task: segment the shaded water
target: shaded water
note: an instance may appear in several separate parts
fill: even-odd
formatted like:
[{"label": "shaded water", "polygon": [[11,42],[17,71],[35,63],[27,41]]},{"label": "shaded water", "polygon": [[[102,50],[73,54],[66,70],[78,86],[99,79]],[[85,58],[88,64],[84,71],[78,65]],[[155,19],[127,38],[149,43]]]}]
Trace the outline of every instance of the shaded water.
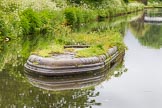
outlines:
[{"label": "shaded water", "polygon": [[[0,86],[0,108],[53,108],[83,108],[87,107],[100,108],[161,108],[162,106],[161,100],[162,94],[162,68],[161,64],[162,60],[162,24],[158,23],[145,23],[143,20],[143,14],[135,15],[136,16],[140,16],[139,18],[135,18],[131,19],[127,16],[113,20],[112,22],[105,22],[104,24],[98,23],[94,23],[94,24],[84,28],[97,31],[98,30],[103,30],[107,28],[118,28],[121,32],[123,34],[125,43],[128,47],[123,62],[115,68],[108,72],[104,74],[104,77],[99,78],[88,83],[82,83],[81,88],[62,91],[50,91],[46,90],[49,85],[43,86],[45,85],[37,85],[37,83],[33,82],[33,86],[31,83],[32,78],[24,75],[24,69],[23,65],[25,62],[29,54],[28,52],[36,47],[37,43],[41,43],[42,39],[38,36],[32,40],[34,41],[24,39],[24,41],[20,40],[13,40],[9,42],[5,42],[1,43],[0,48]],[[84,31],[84,29],[80,28],[79,31]],[[82,79],[87,79],[87,77],[82,77]],[[75,83],[77,86],[81,83]],[[31,46],[36,46],[34,47],[31,50]],[[45,39],[50,41],[50,38]],[[50,80],[43,80],[43,82]],[[40,87],[46,87],[43,89]]]}]

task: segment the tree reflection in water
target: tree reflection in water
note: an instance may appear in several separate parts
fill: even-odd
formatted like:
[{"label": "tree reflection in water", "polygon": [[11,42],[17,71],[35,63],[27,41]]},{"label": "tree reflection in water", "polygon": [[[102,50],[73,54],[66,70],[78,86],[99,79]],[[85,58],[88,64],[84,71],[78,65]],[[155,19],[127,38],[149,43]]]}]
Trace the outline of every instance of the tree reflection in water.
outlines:
[{"label": "tree reflection in water", "polygon": [[[0,107],[3,108],[12,108],[16,107],[21,108],[25,107],[30,108],[34,107],[35,108],[63,108],[74,107],[78,108],[78,107],[82,108],[95,106],[95,105],[99,106],[103,104],[102,103],[95,100],[95,98],[99,96],[100,92],[96,89],[96,85],[97,85],[103,82],[102,81],[111,79],[113,77],[118,77],[122,75],[126,70],[122,63],[119,63],[113,70],[113,68],[96,80],[97,79],[92,80],[88,82],[82,83],[81,84],[81,88],[61,91],[51,91],[42,89],[31,85],[26,77],[23,73],[24,67],[23,65],[32,50],[37,48],[39,45],[43,46],[45,42],[45,44],[49,43],[52,37],[32,36],[36,38],[26,37],[25,39],[17,38],[16,40],[12,40],[6,43],[0,43],[0,78]],[[113,24],[111,25],[116,26],[117,29],[121,31],[122,35],[124,35],[125,31],[125,27],[127,23],[124,17],[123,16],[123,20],[119,21],[118,19],[116,24],[112,23]],[[99,28],[97,28],[98,24],[92,26],[89,30],[99,29],[101,31],[106,29],[111,27],[107,26],[110,25],[106,23],[104,27],[102,23]],[[75,85],[79,86],[79,84],[75,83]]]},{"label": "tree reflection in water", "polygon": [[[144,16],[142,16],[142,17],[135,21],[132,21],[129,26],[129,27],[131,31],[137,38],[142,45],[147,46],[152,48],[156,48],[158,49],[162,47],[162,23],[158,22],[160,23],[153,22],[147,23],[149,22],[145,23],[143,19]],[[149,15],[150,13],[151,12],[155,12],[153,11],[149,11]],[[158,9],[154,10],[157,11],[157,10]]]},{"label": "tree reflection in water", "polygon": [[18,77],[10,76],[9,72],[14,70],[10,68],[11,69],[7,68],[9,69],[4,69],[3,72],[0,72],[0,76],[4,76],[0,79],[1,88],[0,86],[0,107],[4,108],[7,107],[7,108],[14,107],[19,107],[21,108],[25,106],[30,107],[35,107],[35,106],[39,108],[42,107],[44,108],[49,107],[57,107],[59,108],[64,107],[68,107],[72,106],[75,107],[79,107],[83,108],[85,107],[89,107],[93,105],[100,105],[100,103],[98,103],[94,100],[92,99],[88,99],[91,97],[95,97],[99,95],[99,92],[94,92],[95,88],[93,87],[88,88],[86,89],[72,90],[60,92],[59,91],[57,92],[48,91],[37,88],[29,84],[26,80],[21,77],[20,76],[18,80]]},{"label": "tree reflection in water", "polygon": [[[3,72],[0,72],[1,79],[0,80],[1,87],[0,88],[0,107],[4,108],[5,107],[25,107],[23,106],[30,107],[44,107],[42,108],[48,107],[50,108],[55,107],[59,108],[64,107],[81,107],[79,108],[91,107],[95,105],[101,105],[101,103],[96,101],[94,97],[96,97],[100,95],[99,91],[96,91],[94,85],[90,86],[90,85],[85,88],[75,89],[60,91],[52,91],[44,90],[40,88],[35,87],[28,83],[27,79],[22,76],[20,76],[10,75],[14,72],[18,71],[22,71],[23,67],[24,66],[20,65],[16,67],[13,68],[11,64],[7,64],[3,70]],[[115,76],[115,77],[124,72],[119,71],[119,72],[113,70],[107,74],[106,74],[104,78],[108,80],[113,76]],[[121,68],[122,65],[121,64],[117,66],[119,70],[126,70]],[[102,82],[103,80],[103,79],[98,82],[96,82],[97,84]]]},{"label": "tree reflection in water", "polygon": [[[75,89],[74,88],[69,90],[59,91],[55,91],[43,90],[43,89],[32,86],[25,77],[23,73],[23,62],[23,58],[19,57],[17,59],[20,63],[14,66],[13,67],[13,62],[17,62],[16,61],[12,61],[8,63],[5,63],[3,68],[0,72],[0,77],[1,75],[0,82],[1,86],[0,87],[0,107],[4,108],[7,107],[7,108],[14,107],[26,107],[30,108],[34,107],[41,108],[39,107],[47,108],[45,107],[51,108],[55,107],[59,108],[74,107],[79,108],[77,107],[83,108],[87,107],[91,107],[95,105],[100,106],[102,103],[96,101],[95,98],[99,96],[100,92],[96,90],[94,85],[100,84],[103,80],[108,80],[114,76],[116,77],[123,73],[125,69],[124,68],[122,63],[121,63],[123,59],[121,57],[121,60],[119,64],[113,65],[115,67],[107,73],[101,75],[103,76],[99,78],[96,81],[94,80],[81,84],[85,84],[86,85],[81,85],[81,88]],[[87,76],[85,77],[81,77],[79,78],[88,78]],[[76,85],[79,84],[80,83],[76,83]],[[116,71],[113,70],[116,69]]]}]

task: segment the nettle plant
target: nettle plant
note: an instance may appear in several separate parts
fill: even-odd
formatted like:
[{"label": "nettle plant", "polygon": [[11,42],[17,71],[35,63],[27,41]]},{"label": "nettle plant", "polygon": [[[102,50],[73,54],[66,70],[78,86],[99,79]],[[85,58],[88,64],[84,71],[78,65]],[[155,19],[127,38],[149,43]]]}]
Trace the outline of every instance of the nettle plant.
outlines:
[{"label": "nettle plant", "polygon": [[0,36],[2,37],[7,35],[6,32],[7,32],[6,27],[4,20],[0,17]]}]

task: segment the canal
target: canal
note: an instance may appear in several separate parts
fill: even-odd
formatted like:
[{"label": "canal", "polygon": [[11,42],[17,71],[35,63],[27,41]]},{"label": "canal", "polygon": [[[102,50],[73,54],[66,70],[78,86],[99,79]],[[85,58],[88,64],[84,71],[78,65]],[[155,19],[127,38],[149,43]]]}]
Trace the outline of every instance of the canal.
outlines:
[{"label": "canal", "polygon": [[[162,51],[162,22],[158,21],[159,22],[153,21],[149,22],[144,20],[145,15],[152,17],[156,16],[155,12],[162,12],[160,9],[153,10],[146,10],[147,14],[139,13],[139,14],[124,16],[120,18],[115,18],[110,21],[106,21],[94,24],[92,30],[100,29],[101,30],[108,28],[112,29],[115,28],[123,28],[120,31],[124,38],[124,41],[128,49],[126,50],[124,58],[121,59],[120,62],[114,65],[111,70],[106,71],[104,74],[98,74],[86,76],[58,78],[46,78],[28,75],[24,74],[24,65],[30,52],[31,46],[35,46],[38,40],[42,42],[42,39],[38,39],[39,35],[34,41],[13,40],[6,42],[1,43],[0,48],[0,104],[0,108],[87,108],[153,108],[161,108],[162,106],[161,100],[162,94]],[[89,27],[83,27],[75,31],[83,31]],[[95,24],[98,27],[94,27]]]}]

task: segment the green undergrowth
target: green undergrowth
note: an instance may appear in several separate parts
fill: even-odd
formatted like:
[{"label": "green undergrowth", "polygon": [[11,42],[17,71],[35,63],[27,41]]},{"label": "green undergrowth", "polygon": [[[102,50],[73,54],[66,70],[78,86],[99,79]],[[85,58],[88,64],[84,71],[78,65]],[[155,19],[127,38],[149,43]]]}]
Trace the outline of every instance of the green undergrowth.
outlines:
[{"label": "green undergrowth", "polygon": [[103,18],[107,18],[111,17],[118,16],[132,12],[136,12],[143,9],[143,5],[137,2],[132,2],[127,4],[125,3],[121,0],[115,0],[106,1],[108,0],[96,1],[88,1],[90,2],[85,1],[82,3],[77,4],[73,3],[68,3],[68,0],[62,1],[58,0],[54,1],[46,0],[35,0],[31,1],[25,0],[8,0],[10,1],[1,0],[0,3],[0,37],[8,37],[12,38],[23,37],[21,38],[27,37],[30,35],[35,36],[35,34],[54,34],[54,29],[58,27],[56,26],[62,27],[59,25],[66,25],[74,27],[79,25],[83,25],[87,23],[91,23],[94,21],[102,20]]},{"label": "green undergrowth", "polygon": [[[83,26],[89,23],[93,23],[94,21],[98,21],[107,18],[119,16],[133,12],[136,12],[143,9],[143,4],[136,2],[126,3],[122,0],[92,0],[94,1],[88,0],[83,0],[82,2],[77,0],[52,0],[54,1],[48,0],[31,0],[33,1],[25,0],[0,0],[0,39],[10,38],[11,40],[15,40],[19,39],[24,41],[21,43],[24,48],[22,48],[22,54],[25,54],[25,50],[26,51],[32,47],[27,46],[31,41],[35,41],[35,44],[33,44],[33,47],[37,44],[38,48],[33,48],[33,52],[36,54],[43,56],[50,56],[55,53],[65,53],[64,45],[90,45],[91,47],[80,51],[76,51],[76,57],[85,56],[94,56],[105,53],[107,49],[117,45],[119,49],[123,49],[124,47],[121,35],[120,34],[121,31],[117,30],[118,31],[112,31],[107,28],[101,31],[92,31],[81,33],[75,33],[73,29],[71,29],[79,26]],[[40,34],[43,44],[37,42],[37,39]],[[45,40],[46,36],[51,37],[49,42]]]},{"label": "green undergrowth", "polygon": [[[71,52],[75,53],[76,56],[74,57],[84,57],[97,56],[103,54],[104,54],[109,50],[107,49],[114,47],[112,46],[117,46],[119,50],[122,50],[126,48],[123,42],[123,38],[121,37],[120,33],[114,31],[106,30],[108,31],[97,33],[88,33],[90,34],[84,33],[73,33],[69,34],[66,36],[63,37],[65,38],[59,37],[59,36],[52,40],[53,41],[47,44],[48,45],[42,44],[44,45],[43,47],[41,46],[34,51],[33,54],[39,55],[42,56],[47,57],[51,56],[55,54],[59,54],[67,52]],[[64,49],[64,45],[87,45],[91,46],[89,48],[85,48],[82,50],[78,50],[76,51],[72,48],[68,49]]]},{"label": "green undergrowth", "polygon": [[53,55],[54,54],[59,54],[64,53],[64,46],[59,44],[56,44],[52,43],[54,44],[49,44],[48,46],[41,48],[37,49],[33,52],[31,53],[34,54],[39,55],[44,57],[48,57]]},{"label": "green undergrowth", "polygon": [[89,57],[96,56],[100,55],[105,54],[105,51],[102,47],[98,46],[92,46],[92,47],[78,51],[77,50],[76,57]]},{"label": "green undergrowth", "polygon": [[160,8],[162,7],[162,0],[148,0],[148,2],[147,6],[144,7],[147,8],[151,8],[155,7]]}]

